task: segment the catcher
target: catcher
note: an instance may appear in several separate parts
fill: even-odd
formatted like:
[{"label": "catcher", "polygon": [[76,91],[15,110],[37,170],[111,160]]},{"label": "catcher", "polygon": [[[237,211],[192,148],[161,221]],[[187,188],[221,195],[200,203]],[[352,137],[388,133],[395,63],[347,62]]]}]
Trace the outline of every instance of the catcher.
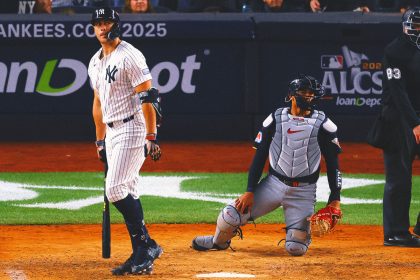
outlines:
[{"label": "catcher", "polygon": [[[217,219],[217,224],[214,236],[199,236],[193,239],[192,248],[199,251],[216,250],[224,250],[230,247],[231,239],[238,234],[242,238],[241,226],[283,206],[286,225],[285,250],[293,256],[301,256],[306,253],[311,242],[311,232],[318,235],[322,235],[332,230],[341,217],[340,202],[341,178],[338,163],[338,155],[341,151],[336,135],[337,127],[323,112],[314,109],[314,102],[324,96],[324,89],[316,79],[310,76],[302,75],[289,84],[289,91],[285,101],[290,103],[290,107],[280,108],[266,118],[255,140],[256,153],[249,170],[247,189],[245,193],[229,205],[223,208]],[[319,177],[320,169],[321,153],[326,162],[329,186],[331,190],[327,206],[314,214],[314,207],[316,200],[316,183]],[[270,164],[268,175],[259,182],[263,169],[268,156]]]}]

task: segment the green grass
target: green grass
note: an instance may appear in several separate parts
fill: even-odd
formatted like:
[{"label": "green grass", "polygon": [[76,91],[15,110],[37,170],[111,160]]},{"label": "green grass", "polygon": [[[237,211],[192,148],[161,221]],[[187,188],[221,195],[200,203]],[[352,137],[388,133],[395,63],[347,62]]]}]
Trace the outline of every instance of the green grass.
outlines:
[{"label": "green grass", "polygon": [[[61,202],[102,196],[103,181],[102,174],[98,172],[55,172],[53,173],[0,173],[0,180],[9,182],[24,183],[33,185],[54,186],[72,186],[94,188],[94,190],[46,189],[38,188],[30,189],[38,193],[38,197],[33,199],[17,201],[0,201],[0,224],[71,224],[100,223],[102,218],[102,202],[76,210],[69,210],[17,207],[23,204]],[[146,223],[214,223],[224,203],[210,202],[188,199],[168,198],[144,195],[141,199],[144,210]],[[199,192],[210,193],[214,197],[226,197],[226,194],[238,194],[243,193],[247,182],[247,173],[143,173],[142,176],[184,176],[195,177],[195,179],[184,180],[181,185],[181,191],[186,192]],[[343,224],[361,224],[382,225],[382,204],[350,204],[341,206],[344,213]],[[378,184],[359,188],[347,189],[342,191],[342,196],[351,198],[374,199],[382,199],[383,193],[383,184]],[[412,201],[410,210],[411,224],[415,224],[415,219],[420,208],[420,176],[413,176]],[[257,220],[256,223],[284,223],[284,217],[281,208]],[[123,222],[122,217],[111,204],[111,220],[114,224]],[[358,174],[350,176],[356,178],[384,179],[383,175]],[[317,202],[316,209],[323,207],[326,202]]]}]

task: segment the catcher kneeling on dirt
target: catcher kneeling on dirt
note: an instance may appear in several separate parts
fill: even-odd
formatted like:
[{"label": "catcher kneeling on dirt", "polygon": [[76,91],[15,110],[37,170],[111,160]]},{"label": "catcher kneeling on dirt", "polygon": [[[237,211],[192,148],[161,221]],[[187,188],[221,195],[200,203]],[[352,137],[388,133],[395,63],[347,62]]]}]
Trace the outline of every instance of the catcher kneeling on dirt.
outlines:
[{"label": "catcher kneeling on dirt", "polygon": [[[338,155],[341,151],[337,137],[337,127],[323,112],[314,109],[314,103],[324,95],[324,89],[316,79],[310,76],[302,75],[289,84],[289,92],[284,101],[290,102],[290,107],[280,108],[266,118],[255,140],[256,153],[249,170],[248,183],[246,192],[233,202],[225,207],[218,216],[216,230],[214,236],[199,236],[193,239],[192,248],[199,251],[216,250],[224,250],[230,247],[232,238],[238,234],[242,239],[241,226],[278,208],[283,205],[286,227],[285,250],[293,256],[301,256],[306,253],[311,242],[311,233],[319,236],[329,232],[341,218],[340,201],[341,179],[338,163]],[[319,177],[320,169],[321,153],[326,161],[328,181],[331,191],[327,206],[314,214],[314,207],[316,200],[316,183]],[[259,182],[267,157],[269,158],[270,166],[268,175]]]}]

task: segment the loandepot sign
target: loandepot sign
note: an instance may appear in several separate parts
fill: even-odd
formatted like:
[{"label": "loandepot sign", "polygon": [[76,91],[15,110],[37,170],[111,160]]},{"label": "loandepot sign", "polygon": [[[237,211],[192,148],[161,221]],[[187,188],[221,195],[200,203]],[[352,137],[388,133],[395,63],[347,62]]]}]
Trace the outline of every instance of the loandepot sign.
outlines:
[{"label": "loandepot sign", "polygon": [[[64,96],[75,92],[85,85],[88,78],[87,67],[84,63],[78,60],[66,58],[54,59],[46,61],[45,65],[38,66],[34,61],[18,62],[12,62],[8,65],[0,61],[0,93],[16,93],[19,81],[24,82],[23,88],[25,93],[38,93],[49,96]],[[161,93],[167,93],[173,90],[179,83],[182,92],[193,95],[196,91],[196,86],[192,84],[193,74],[201,68],[201,63],[196,60],[196,54],[185,57],[184,61],[179,66],[172,62],[168,61],[163,61],[155,65],[151,70],[154,86],[158,87]],[[51,83],[53,75],[57,75],[64,72],[66,75],[66,85],[59,87],[53,87]],[[166,83],[159,82],[159,76],[163,72],[169,73]],[[67,75],[68,71],[74,72],[74,75]],[[39,68],[42,69],[39,76]],[[68,81],[69,76],[72,80]]]},{"label": "loandepot sign", "polygon": [[[37,92],[44,95],[53,96],[63,96],[74,92],[81,88],[85,83],[87,79],[87,68],[83,63],[77,60],[64,58],[60,60],[55,59],[47,61],[41,73],[38,83],[36,83],[38,75],[38,65],[30,61],[22,63],[16,62],[11,62],[9,71],[5,63],[0,62],[0,93],[6,92],[7,93],[15,93],[17,88],[19,78],[22,73],[26,72],[27,79],[24,88],[24,93],[30,93]],[[50,83],[52,76],[55,70],[61,68],[67,68],[74,72],[75,76],[74,80],[67,85],[57,88],[52,87]],[[6,84],[7,75],[9,77]]]}]

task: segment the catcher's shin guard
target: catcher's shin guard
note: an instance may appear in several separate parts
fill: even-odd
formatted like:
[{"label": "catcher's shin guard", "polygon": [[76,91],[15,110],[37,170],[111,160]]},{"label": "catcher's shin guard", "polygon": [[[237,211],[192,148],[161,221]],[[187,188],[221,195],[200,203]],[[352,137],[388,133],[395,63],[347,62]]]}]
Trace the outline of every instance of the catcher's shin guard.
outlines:
[{"label": "catcher's shin guard", "polygon": [[230,240],[238,234],[242,240],[242,232],[239,226],[246,224],[247,220],[245,216],[240,214],[238,210],[232,205],[228,205],[223,208],[218,217],[216,231],[213,240],[214,244],[220,247],[225,247],[229,243],[230,245]]},{"label": "catcher's shin guard", "polygon": [[298,229],[287,229],[285,247],[286,251],[291,255],[296,256],[300,256],[304,255],[307,251],[310,243],[311,243],[311,239],[309,234],[306,231]]}]

